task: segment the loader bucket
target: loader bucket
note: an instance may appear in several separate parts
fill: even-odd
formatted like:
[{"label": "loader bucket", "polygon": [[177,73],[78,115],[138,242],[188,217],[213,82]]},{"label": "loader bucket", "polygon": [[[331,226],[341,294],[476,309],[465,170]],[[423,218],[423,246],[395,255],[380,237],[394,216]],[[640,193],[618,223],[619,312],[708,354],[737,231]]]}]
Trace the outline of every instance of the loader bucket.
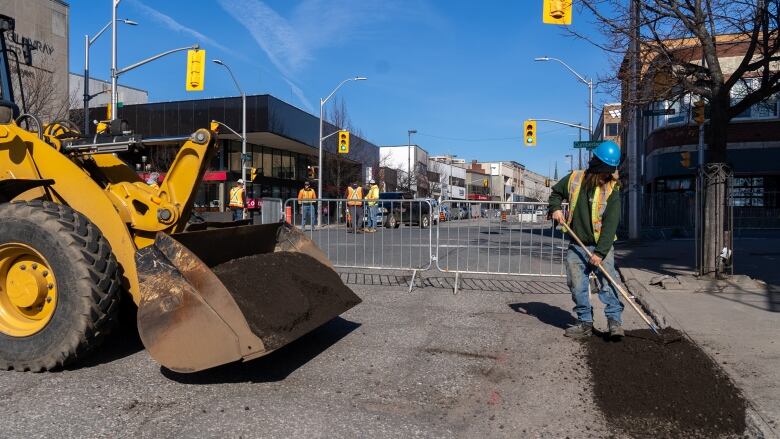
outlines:
[{"label": "loader bucket", "polygon": [[138,328],[141,339],[153,358],[168,369],[183,373],[194,372],[236,361],[253,359],[267,354],[289,343],[353,307],[361,301],[341,280],[321,250],[302,233],[288,225],[274,224],[232,227],[170,235],[158,233],[154,244],[138,251],[136,259],[142,296],[138,309]]}]

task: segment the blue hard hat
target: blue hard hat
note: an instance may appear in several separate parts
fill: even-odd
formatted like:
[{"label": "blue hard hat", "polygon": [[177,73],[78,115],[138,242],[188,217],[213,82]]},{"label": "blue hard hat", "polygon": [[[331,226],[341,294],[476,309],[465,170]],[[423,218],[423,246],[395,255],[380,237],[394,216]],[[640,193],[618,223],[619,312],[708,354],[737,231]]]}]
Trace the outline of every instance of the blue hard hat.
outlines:
[{"label": "blue hard hat", "polygon": [[604,141],[597,147],[593,150],[593,154],[599,159],[607,165],[616,167],[619,165],[621,156],[620,152],[620,148],[615,142],[611,141]]}]

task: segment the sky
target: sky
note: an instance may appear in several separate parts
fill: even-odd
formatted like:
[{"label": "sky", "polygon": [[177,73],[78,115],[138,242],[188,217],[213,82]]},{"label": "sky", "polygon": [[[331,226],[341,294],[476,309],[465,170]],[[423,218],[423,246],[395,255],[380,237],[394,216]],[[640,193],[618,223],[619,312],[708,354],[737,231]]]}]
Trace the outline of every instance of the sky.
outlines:
[{"label": "sky", "polygon": [[[577,129],[539,122],[537,147],[525,147],[522,142],[522,121],[528,118],[549,118],[588,125],[588,89],[558,62],[535,62],[534,57],[549,56],[562,59],[583,76],[597,78],[609,73],[611,66],[606,55],[590,43],[570,37],[563,27],[541,24],[542,0],[470,1],[434,0],[121,0],[117,16],[139,22],[139,26],[118,25],[118,64],[121,68],[165,50],[199,43],[207,52],[207,59],[219,59],[229,65],[247,94],[270,94],[313,114],[318,114],[319,99],[328,95],[339,82],[348,77],[367,76],[368,81],[348,82],[336,95],[345,102],[352,123],[370,141],[379,146],[407,144],[407,130],[418,130],[411,140],[433,155],[453,154],[468,161],[517,161],[534,171],[547,175],[557,160],[559,172],[568,171],[567,154],[576,154],[571,143],[579,138]],[[147,90],[151,102],[230,96],[238,94],[225,68],[209,62],[203,92],[186,92],[184,85],[186,52],[159,59],[123,75],[119,83]],[[70,70],[81,73],[84,61],[84,34],[93,35],[111,19],[111,0],[71,0],[70,5]],[[92,45],[90,53],[91,75],[101,79],[110,78],[110,31]],[[574,26],[580,32],[598,37],[586,15],[575,8]],[[616,99],[597,90],[593,101],[597,108]]]}]

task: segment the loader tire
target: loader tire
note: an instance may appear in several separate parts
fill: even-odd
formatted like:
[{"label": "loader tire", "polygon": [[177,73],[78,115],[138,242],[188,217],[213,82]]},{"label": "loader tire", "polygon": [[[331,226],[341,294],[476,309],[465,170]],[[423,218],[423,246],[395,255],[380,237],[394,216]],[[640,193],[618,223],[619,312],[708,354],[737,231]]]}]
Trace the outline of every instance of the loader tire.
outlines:
[{"label": "loader tire", "polygon": [[[38,372],[60,368],[82,359],[97,347],[116,322],[121,294],[121,271],[108,243],[97,227],[84,216],[69,207],[45,201],[32,201],[0,204],[0,309],[0,369]],[[29,317],[26,313],[43,313],[47,306],[52,307],[43,318],[24,320]],[[22,307],[38,299],[37,305]],[[16,295],[12,298],[10,293],[15,286]],[[27,252],[29,256],[18,256]]]}]

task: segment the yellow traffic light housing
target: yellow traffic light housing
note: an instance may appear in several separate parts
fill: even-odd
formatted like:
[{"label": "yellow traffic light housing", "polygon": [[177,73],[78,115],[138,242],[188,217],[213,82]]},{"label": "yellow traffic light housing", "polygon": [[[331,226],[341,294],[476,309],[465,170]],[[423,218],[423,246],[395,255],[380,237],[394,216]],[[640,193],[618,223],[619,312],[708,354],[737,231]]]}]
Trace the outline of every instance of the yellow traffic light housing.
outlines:
[{"label": "yellow traffic light housing", "polygon": [[525,120],[523,126],[524,124],[524,144],[527,146],[536,146],[537,142],[536,133],[536,121],[532,120]]},{"label": "yellow traffic light housing", "polygon": [[258,169],[254,167],[253,167],[251,168],[250,169],[250,181],[253,182],[254,182],[257,176],[257,173]]},{"label": "yellow traffic light housing", "polygon": [[350,135],[349,131],[343,130],[338,131],[338,153],[343,154],[348,154],[349,152],[350,139]]},{"label": "yellow traffic light housing", "polygon": [[188,51],[187,62],[186,83],[185,85],[186,91],[201,91],[204,89],[205,69],[205,59],[206,55],[205,50],[199,49],[192,49]]},{"label": "yellow traffic light housing", "polygon": [[680,155],[681,159],[680,160],[680,165],[685,168],[690,168],[691,164],[691,153],[689,152],[681,152]]},{"label": "yellow traffic light housing", "polygon": [[545,178],[545,179],[544,183],[545,187],[550,187],[550,180],[549,178]]},{"label": "yellow traffic light housing", "polygon": [[570,25],[572,21],[572,0],[543,0],[543,23],[547,24],[564,25]]},{"label": "yellow traffic light housing", "polygon": [[696,123],[700,125],[704,124],[705,120],[705,103],[702,99],[695,102],[693,112],[693,117]]}]

